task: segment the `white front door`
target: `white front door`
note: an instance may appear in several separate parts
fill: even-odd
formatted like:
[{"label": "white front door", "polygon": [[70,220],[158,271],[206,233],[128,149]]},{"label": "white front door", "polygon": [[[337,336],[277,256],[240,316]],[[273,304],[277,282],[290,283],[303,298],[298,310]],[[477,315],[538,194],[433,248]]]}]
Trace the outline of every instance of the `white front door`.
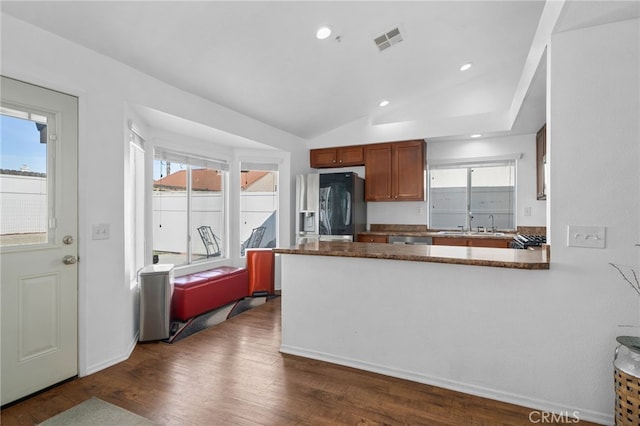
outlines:
[{"label": "white front door", "polygon": [[77,171],[78,119],[77,98],[61,93],[2,77],[0,84],[1,104],[0,206],[1,314],[1,401],[3,405],[69,378],[77,375],[77,217]]}]

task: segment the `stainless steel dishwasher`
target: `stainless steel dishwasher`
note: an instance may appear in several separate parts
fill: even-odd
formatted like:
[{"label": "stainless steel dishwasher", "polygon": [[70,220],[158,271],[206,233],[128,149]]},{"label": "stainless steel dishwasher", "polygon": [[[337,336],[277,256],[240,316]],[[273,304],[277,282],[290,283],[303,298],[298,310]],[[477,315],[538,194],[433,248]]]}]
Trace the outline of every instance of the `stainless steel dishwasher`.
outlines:
[{"label": "stainless steel dishwasher", "polygon": [[388,243],[395,244],[418,245],[432,245],[432,237],[426,236],[412,236],[396,235],[392,235],[388,237]]}]

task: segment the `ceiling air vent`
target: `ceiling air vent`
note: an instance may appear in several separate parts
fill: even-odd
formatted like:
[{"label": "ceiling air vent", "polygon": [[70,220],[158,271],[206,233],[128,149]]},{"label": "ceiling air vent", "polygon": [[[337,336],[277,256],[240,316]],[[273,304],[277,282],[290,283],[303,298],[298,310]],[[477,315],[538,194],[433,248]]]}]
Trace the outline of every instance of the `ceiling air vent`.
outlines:
[{"label": "ceiling air vent", "polygon": [[382,51],[402,41],[403,39],[399,29],[397,27],[375,38],[374,41],[380,51]]}]

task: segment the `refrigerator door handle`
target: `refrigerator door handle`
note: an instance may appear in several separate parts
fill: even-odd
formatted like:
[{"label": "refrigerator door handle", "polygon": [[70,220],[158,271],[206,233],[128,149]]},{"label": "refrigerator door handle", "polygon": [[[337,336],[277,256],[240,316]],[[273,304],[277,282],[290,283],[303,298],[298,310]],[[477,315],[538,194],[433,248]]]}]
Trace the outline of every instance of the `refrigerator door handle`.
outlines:
[{"label": "refrigerator door handle", "polygon": [[346,196],[346,206],[345,225],[349,227],[351,220],[351,193],[347,191]]}]

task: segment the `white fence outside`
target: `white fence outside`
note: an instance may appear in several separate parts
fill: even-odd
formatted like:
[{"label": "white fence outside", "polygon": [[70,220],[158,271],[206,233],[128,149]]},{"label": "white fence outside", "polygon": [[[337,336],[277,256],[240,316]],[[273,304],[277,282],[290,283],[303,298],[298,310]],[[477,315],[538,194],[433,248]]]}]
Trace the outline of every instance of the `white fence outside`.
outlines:
[{"label": "white fence outside", "polygon": [[47,177],[19,175],[0,174],[0,235],[47,233],[48,210],[47,195]]},{"label": "white fence outside", "polygon": [[[186,253],[187,205],[187,196],[185,192],[179,191],[153,193],[153,250],[179,253]],[[201,194],[194,193],[193,197],[191,232],[193,244],[193,253],[204,255],[206,251],[197,231],[198,226],[209,225],[213,232],[225,243],[223,200],[220,193],[205,192]],[[275,192],[245,192],[240,195],[240,229],[241,243],[250,237],[252,229],[261,225],[277,208],[277,197]]]},{"label": "white fence outside", "polygon": [[[47,233],[47,177],[0,174],[0,235],[39,233]],[[154,192],[153,197],[153,245],[155,250],[182,253],[186,252],[186,212],[187,200],[185,192]],[[210,225],[214,233],[225,241],[223,201],[220,194],[207,192],[201,194],[193,193],[193,212],[191,233],[193,240],[193,253],[207,254],[197,231],[197,226]],[[275,192],[244,192],[240,198],[240,230],[241,242],[249,238],[252,229],[261,225],[277,208],[277,196]]]}]

